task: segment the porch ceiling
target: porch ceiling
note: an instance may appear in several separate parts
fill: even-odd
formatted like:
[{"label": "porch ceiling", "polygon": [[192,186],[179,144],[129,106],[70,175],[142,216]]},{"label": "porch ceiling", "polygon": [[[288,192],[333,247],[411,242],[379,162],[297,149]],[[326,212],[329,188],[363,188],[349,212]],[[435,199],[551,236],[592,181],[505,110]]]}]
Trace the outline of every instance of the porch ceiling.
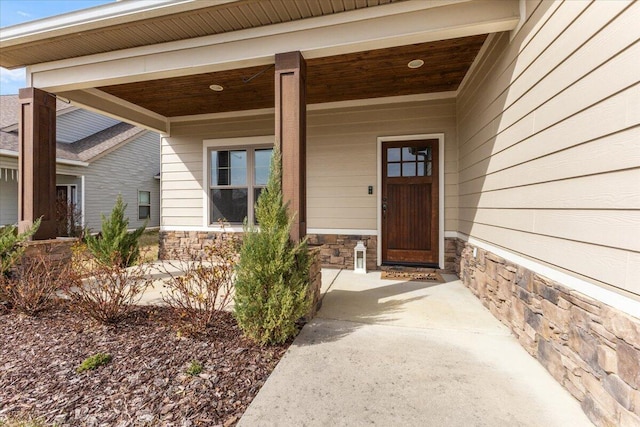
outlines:
[{"label": "porch ceiling", "polygon": [[[307,60],[307,103],[311,104],[392,96],[452,91],[457,89],[485,40],[486,34],[473,36],[311,59]],[[267,65],[171,78],[100,87],[102,91],[166,117],[185,116],[274,107],[274,68]],[[413,59],[424,60],[424,66],[411,70],[406,64]],[[208,88],[213,84],[224,86],[224,92],[215,92]],[[252,75],[256,77],[245,83]]]},{"label": "porch ceiling", "polygon": [[2,30],[0,60],[4,68],[11,68],[156,44],[189,39],[322,16],[406,1],[402,0],[225,0],[172,1],[157,1],[158,7],[142,11],[134,9],[135,4],[110,4],[78,12],[87,14],[84,20],[74,21],[74,14],[69,15],[69,22],[57,29],[47,32],[45,20],[35,21],[37,31],[33,31],[28,40],[24,40],[17,28],[9,27]]}]

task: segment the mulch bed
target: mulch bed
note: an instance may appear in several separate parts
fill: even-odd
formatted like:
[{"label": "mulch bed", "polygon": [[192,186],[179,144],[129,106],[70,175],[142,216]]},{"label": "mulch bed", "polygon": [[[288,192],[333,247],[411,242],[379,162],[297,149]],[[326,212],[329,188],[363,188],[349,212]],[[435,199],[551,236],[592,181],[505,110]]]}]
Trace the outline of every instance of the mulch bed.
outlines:
[{"label": "mulch bed", "polygon": [[[118,326],[98,325],[62,306],[34,318],[14,313],[0,314],[0,419],[27,414],[61,426],[136,426],[141,425],[186,426],[231,426],[238,421],[290,344],[272,347],[260,347],[244,338],[230,313],[222,313],[216,329],[199,338],[187,338],[178,333],[173,312],[166,307],[136,307],[130,318]],[[114,357],[108,365],[80,374],[75,370],[85,358],[99,352],[109,353]],[[185,373],[191,362],[195,360],[203,364],[203,372],[196,377]]]}]

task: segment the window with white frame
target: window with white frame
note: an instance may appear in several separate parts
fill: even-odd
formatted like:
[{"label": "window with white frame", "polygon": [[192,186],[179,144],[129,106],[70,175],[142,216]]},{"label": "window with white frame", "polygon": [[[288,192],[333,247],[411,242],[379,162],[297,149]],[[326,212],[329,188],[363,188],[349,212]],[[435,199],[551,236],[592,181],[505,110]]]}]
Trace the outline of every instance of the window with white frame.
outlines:
[{"label": "window with white frame", "polygon": [[209,195],[210,211],[209,220],[210,224],[215,224],[222,220],[234,224],[242,224],[246,217],[249,223],[256,223],[254,212],[254,207],[262,190],[266,187],[269,175],[271,158],[273,149],[270,147],[228,148],[227,149],[209,148]]},{"label": "window with white frame", "polygon": [[138,191],[138,209],[139,219],[143,220],[144,219],[149,219],[150,217],[151,210],[150,191]]}]

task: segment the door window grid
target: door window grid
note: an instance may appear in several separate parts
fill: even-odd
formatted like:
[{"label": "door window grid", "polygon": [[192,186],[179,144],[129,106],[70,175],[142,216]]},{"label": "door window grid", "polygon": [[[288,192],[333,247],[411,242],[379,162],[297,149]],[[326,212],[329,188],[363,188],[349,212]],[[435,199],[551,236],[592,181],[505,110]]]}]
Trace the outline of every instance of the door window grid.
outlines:
[{"label": "door window grid", "polygon": [[431,147],[422,145],[418,146],[413,146],[395,147],[387,148],[387,177],[401,177],[432,176],[433,171],[432,152]]}]

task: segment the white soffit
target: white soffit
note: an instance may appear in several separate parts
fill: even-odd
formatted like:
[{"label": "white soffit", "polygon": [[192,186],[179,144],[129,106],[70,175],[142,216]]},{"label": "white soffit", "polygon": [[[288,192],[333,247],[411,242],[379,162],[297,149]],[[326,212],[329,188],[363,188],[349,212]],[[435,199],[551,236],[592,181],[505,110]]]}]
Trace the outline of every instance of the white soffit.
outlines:
[{"label": "white soffit", "polygon": [[191,0],[138,0],[134,1],[119,1],[64,14],[36,20],[21,24],[7,27],[0,29],[0,47],[6,48],[18,44],[28,43],[105,27],[122,24],[208,7],[226,4],[241,1],[239,0],[209,0],[205,1]]},{"label": "white soffit", "polygon": [[332,15],[173,42],[141,47],[29,66],[33,86],[54,92],[196,74],[253,66],[272,64],[276,53],[301,50],[306,58],[313,58],[481,34],[512,30],[519,21],[519,7],[516,1],[495,0],[486,2],[452,1],[441,2],[413,1],[396,3]]}]

